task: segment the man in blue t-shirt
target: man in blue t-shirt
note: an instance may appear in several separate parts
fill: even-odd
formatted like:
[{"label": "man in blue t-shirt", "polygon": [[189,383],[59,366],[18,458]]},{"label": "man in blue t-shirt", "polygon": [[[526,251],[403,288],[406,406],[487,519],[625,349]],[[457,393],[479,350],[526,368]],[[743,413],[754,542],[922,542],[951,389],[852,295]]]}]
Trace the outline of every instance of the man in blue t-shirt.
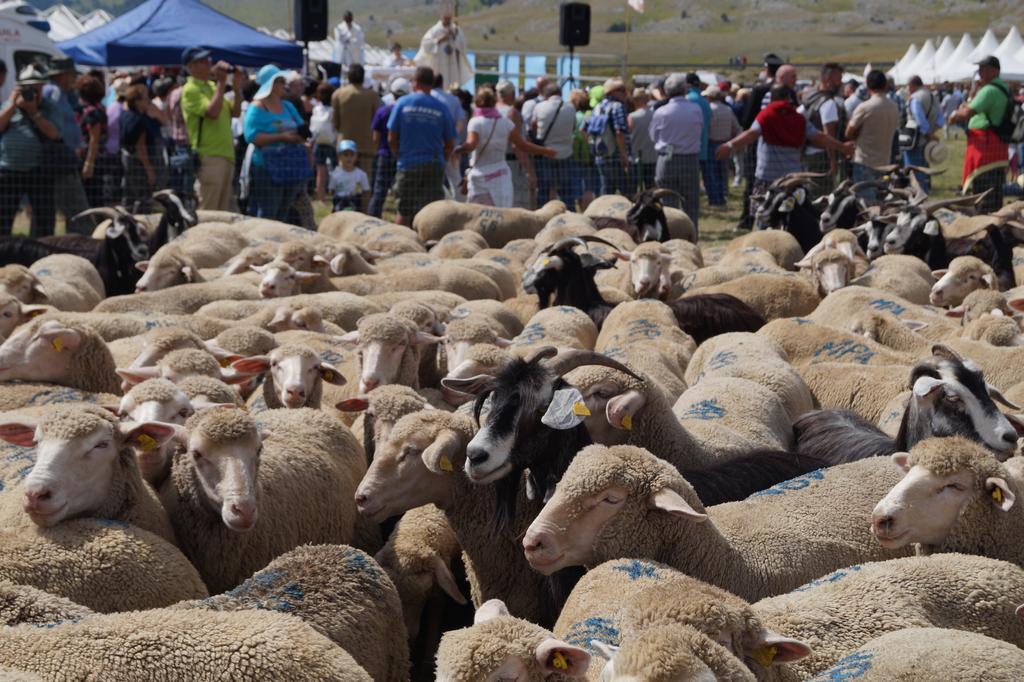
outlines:
[{"label": "man in blue t-shirt", "polygon": [[397,160],[397,172],[395,190],[398,212],[397,223],[410,225],[420,209],[430,202],[443,199],[444,164],[451,155],[455,140],[455,130],[452,118],[444,103],[431,96],[434,80],[433,70],[428,67],[420,67],[416,70],[413,93],[400,98],[395,104],[388,122],[388,142],[393,155]]}]

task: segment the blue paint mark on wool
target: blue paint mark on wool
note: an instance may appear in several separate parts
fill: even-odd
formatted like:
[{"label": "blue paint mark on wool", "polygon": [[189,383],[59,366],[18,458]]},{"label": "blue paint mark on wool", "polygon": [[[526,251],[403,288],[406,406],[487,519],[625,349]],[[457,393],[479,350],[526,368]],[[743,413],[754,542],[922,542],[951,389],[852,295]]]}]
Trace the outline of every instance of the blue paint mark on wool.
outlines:
[{"label": "blue paint mark on wool", "polygon": [[662,333],[657,324],[647,319],[639,319],[630,322],[627,327],[627,337],[632,338],[637,336],[649,339],[660,337]]},{"label": "blue paint mark on wool", "polygon": [[907,311],[905,307],[898,304],[893,301],[886,299],[876,299],[868,303],[868,305],[876,310],[887,311],[898,317]]},{"label": "blue paint mark on wool", "polygon": [[616,566],[612,570],[625,573],[632,582],[643,578],[652,578],[659,580],[660,578],[657,574],[657,568],[650,564],[635,559]]},{"label": "blue paint mark on wool", "polygon": [[814,358],[823,355],[835,359],[849,357],[854,362],[865,365],[877,354],[864,344],[847,339],[837,343],[833,342],[827,342],[818,348],[813,354]]},{"label": "blue paint mark on wool", "polygon": [[727,410],[718,403],[717,399],[699,401],[690,405],[689,409],[680,418],[693,418],[706,421],[711,420],[721,419],[727,414]]},{"label": "blue paint mark on wool", "polygon": [[380,567],[365,554],[355,550],[349,550],[343,554],[343,560],[346,569],[352,570],[356,570],[369,573],[370,575],[379,577],[382,573]]},{"label": "blue paint mark on wool", "polygon": [[535,343],[542,340],[546,337],[546,331],[544,326],[540,323],[534,322],[525,327],[519,336],[515,340],[515,345],[527,345]]},{"label": "blue paint mark on wool", "polygon": [[820,469],[808,473],[800,477],[783,482],[765,490],[754,493],[749,497],[754,497],[768,495],[781,495],[791,491],[801,490],[809,486],[812,481],[823,480],[825,476],[824,470]]},{"label": "blue paint mark on wool", "polygon": [[738,357],[736,353],[732,351],[720,351],[711,357],[707,367],[712,370],[718,370],[728,366],[734,365],[738,359]]},{"label": "blue paint mark on wool", "polygon": [[799,326],[805,326],[803,325],[813,324],[812,320],[805,318],[799,318],[792,318]]},{"label": "blue paint mark on wool", "polygon": [[828,584],[832,584],[840,581],[853,573],[861,570],[861,565],[853,565],[837,571],[821,578],[815,579],[802,586],[794,589],[793,592],[803,592],[818,586]]},{"label": "blue paint mark on wool", "polygon": [[345,359],[343,355],[333,350],[328,349],[326,350],[320,351],[319,355],[322,362],[326,362],[332,364],[337,364],[342,363]]},{"label": "blue paint mark on wool", "polygon": [[871,667],[871,661],[873,654],[866,652],[856,652],[838,661],[836,665],[813,678],[813,682],[844,682],[861,678]]},{"label": "blue paint mark on wool", "polygon": [[127,528],[131,525],[129,523],[124,521],[112,519],[107,519],[95,518],[94,521],[100,525],[107,527],[120,528]]},{"label": "blue paint mark on wool", "polygon": [[565,641],[571,645],[583,648],[593,655],[599,653],[592,643],[595,641],[615,646],[620,645],[620,632],[612,618],[593,617],[571,625]]}]

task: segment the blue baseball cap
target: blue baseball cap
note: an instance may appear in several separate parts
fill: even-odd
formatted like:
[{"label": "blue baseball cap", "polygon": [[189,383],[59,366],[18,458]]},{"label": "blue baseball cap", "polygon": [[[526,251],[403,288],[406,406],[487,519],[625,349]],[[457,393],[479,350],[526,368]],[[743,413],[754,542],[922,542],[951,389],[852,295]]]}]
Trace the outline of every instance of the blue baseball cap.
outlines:
[{"label": "blue baseball cap", "polygon": [[341,141],[338,145],[338,151],[343,153],[344,152],[350,152],[358,154],[358,149],[357,144],[352,140],[346,139]]},{"label": "blue baseball cap", "polygon": [[256,81],[260,87],[253,97],[254,100],[260,100],[265,98],[270,95],[274,82],[278,79],[286,80],[287,72],[280,69],[271,63],[262,67],[257,74]]}]

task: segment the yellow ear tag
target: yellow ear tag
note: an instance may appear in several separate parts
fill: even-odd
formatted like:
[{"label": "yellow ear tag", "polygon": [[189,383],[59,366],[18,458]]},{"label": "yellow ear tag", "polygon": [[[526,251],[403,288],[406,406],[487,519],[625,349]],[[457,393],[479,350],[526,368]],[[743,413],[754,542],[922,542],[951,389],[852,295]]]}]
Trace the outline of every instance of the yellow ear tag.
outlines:
[{"label": "yellow ear tag", "polygon": [[231,362],[232,361],[228,358],[223,358],[219,360],[219,363],[222,368],[226,368],[230,366]]},{"label": "yellow ear tag", "polygon": [[633,426],[632,417],[630,414],[626,414],[621,420],[621,424],[623,429],[628,430],[626,431],[632,430]]},{"label": "yellow ear tag", "polygon": [[760,665],[767,668],[771,666],[778,652],[776,646],[764,646],[753,651],[753,656]]},{"label": "yellow ear tag", "polygon": [[552,667],[558,670],[567,670],[569,666],[567,661],[564,655],[560,652],[556,651],[553,655],[552,660]]},{"label": "yellow ear tag", "polygon": [[1003,503],[1003,495],[1001,489],[997,488],[992,489],[991,495],[992,499],[997,503]]},{"label": "yellow ear tag", "polygon": [[323,372],[323,379],[327,381],[332,381],[334,377],[334,373],[328,370]]},{"label": "yellow ear tag", "polygon": [[453,464],[447,455],[442,454],[439,461],[439,466],[441,470],[447,473],[452,473],[454,470]]},{"label": "yellow ear tag", "polygon": [[546,266],[550,264],[550,262],[551,262],[549,258],[544,258],[542,261],[542,265]]},{"label": "yellow ear tag", "polygon": [[139,448],[145,452],[148,452],[156,448],[158,444],[157,441],[147,434],[140,434],[136,439],[136,443]]},{"label": "yellow ear tag", "polygon": [[577,402],[573,404],[572,411],[574,415],[584,417],[592,415],[584,402]]},{"label": "yellow ear tag", "polygon": [[61,352],[63,348],[63,343],[60,338],[56,338],[51,341],[52,346],[56,352]]},{"label": "yellow ear tag", "polygon": [[28,318],[29,316],[29,319],[42,315],[47,311],[45,310],[39,309],[41,310],[35,310],[29,313]]}]

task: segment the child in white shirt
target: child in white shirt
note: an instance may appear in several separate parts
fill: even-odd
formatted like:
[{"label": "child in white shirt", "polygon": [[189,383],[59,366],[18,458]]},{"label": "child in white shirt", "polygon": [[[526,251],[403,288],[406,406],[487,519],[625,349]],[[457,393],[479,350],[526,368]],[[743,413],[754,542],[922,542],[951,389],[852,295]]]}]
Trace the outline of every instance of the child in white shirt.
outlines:
[{"label": "child in white shirt", "polygon": [[338,156],[339,165],[330,174],[328,187],[333,196],[333,211],[351,210],[365,212],[370,197],[370,185],[369,180],[365,172],[356,166],[358,151],[357,146],[353,140],[342,140],[338,146],[339,151]]}]

